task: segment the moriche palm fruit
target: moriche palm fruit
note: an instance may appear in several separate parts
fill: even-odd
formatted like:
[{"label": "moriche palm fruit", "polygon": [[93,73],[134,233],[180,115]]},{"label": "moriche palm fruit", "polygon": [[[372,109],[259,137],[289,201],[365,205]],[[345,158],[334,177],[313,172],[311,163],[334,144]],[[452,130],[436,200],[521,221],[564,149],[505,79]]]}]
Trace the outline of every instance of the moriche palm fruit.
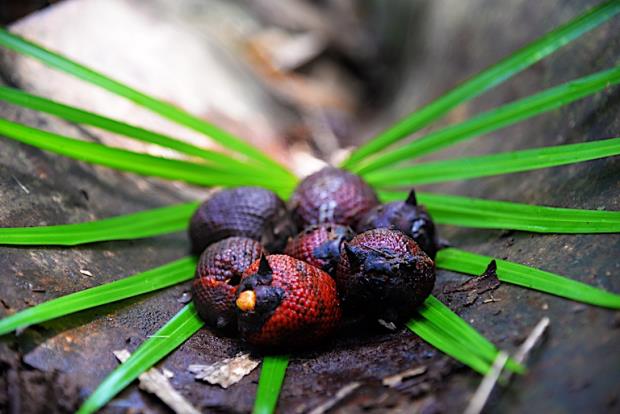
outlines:
[{"label": "moriche palm fruit", "polygon": [[376,194],[372,188],[358,176],[334,167],[327,167],[303,179],[292,195],[289,205],[294,221],[301,230],[310,225],[322,223],[334,223],[354,227],[361,216],[370,209],[379,204]]},{"label": "moriche palm fruit", "polygon": [[288,238],[295,234],[296,230],[284,203],[274,192],[258,187],[240,187],[219,191],[200,205],[191,219],[189,231],[193,253],[200,253],[210,244],[228,237],[239,236],[246,237],[259,241],[268,252],[280,252],[284,247]]},{"label": "moriche palm fruit", "polygon": [[319,268],[333,276],[335,273],[340,256],[341,250],[344,242],[350,241],[355,235],[350,227],[336,224],[324,223],[308,227],[295,237],[289,240],[285,249],[284,253],[295,258],[303,261]]},{"label": "moriche palm fruit", "polygon": [[435,266],[433,260],[410,238],[400,231],[387,229],[374,229],[358,235],[349,243],[345,243],[337,270],[336,281],[345,311],[352,315],[363,314],[370,318],[382,319],[387,322],[396,322],[408,319],[416,309],[431,293],[435,280]]},{"label": "moriche palm fruit", "polygon": [[249,343],[259,346],[270,346],[275,347],[311,345],[333,332],[341,318],[341,310],[334,280],[327,274],[318,268],[286,255],[269,255],[255,262],[246,270],[237,291],[236,300],[238,328],[242,338]]},{"label": "moriche palm fruit", "polygon": [[366,213],[358,223],[355,230],[360,233],[377,228],[389,228],[398,230],[410,237],[434,260],[438,247],[435,226],[429,214],[424,206],[417,204],[415,192],[413,188],[405,201],[397,201],[377,206]]},{"label": "moriche palm fruit", "polygon": [[211,326],[222,329],[233,329],[236,325],[235,297],[237,288],[244,271],[263,254],[263,249],[259,242],[245,237],[231,237],[212,244],[204,251],[200,258],[192,288],[192,295],[194,303],[200,317]]}]

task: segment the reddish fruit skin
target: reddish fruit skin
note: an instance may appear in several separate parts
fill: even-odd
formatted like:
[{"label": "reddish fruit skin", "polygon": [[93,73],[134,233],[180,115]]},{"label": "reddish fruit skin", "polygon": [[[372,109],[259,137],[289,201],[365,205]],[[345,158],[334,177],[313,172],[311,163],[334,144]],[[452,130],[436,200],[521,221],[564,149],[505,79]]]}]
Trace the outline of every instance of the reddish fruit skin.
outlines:
[{"label": "reddish fruit skin", "polygon": [[239,332],[244,340],[254,345],[275,347],[286,346],[299,346],[313,344],[333,332],[341,318],[341,310],[334,280],[327,274],[318,268],[286,255],[271,255],[266,257],[267,272],[261,264],[261,260],[254,262],[246,271],[238,288],[237,297],[247,290],[253,290],[256,294],[256,306],[254,310],[244,312],[237,308]]},{"label": "reddish fruit skin", "polygon": [[274,192],[258,187],[238,187],[238,188],[222,190],[216,193],[199,206],[191,219],[189,232],[193,253],[200,253],[210,244],[228,237],[239,236],[247,237],[258,241],[270,252],[277,252],[282,250],[289,237],[295,234],[296,230],[284,203]]},{"label": "reddish fruit skin", "polygon": [[356,232],[360,233],[377,228],[387,228],[399,230],[411,238],[433,259],[435,258],[438,244],[434,222],[424,206],[418,205],[415,201],[415,193],[412,191],[409,198],[405,201],[397,201],[377,206],[368,211],[361,219],[355,228]]},{"label": "reddish fruit skin", "polygon": [[358,176],[333,167],[326,167],[301,181],[291,198],[289,206],[292,213],[293,219],[300,229],[310,225],[322,223],[334,223],[354,227],[358,220],[366,211],[379,204],[376,194],[373,189]]},{"label": "reddish fruit skin", "polygon": [[344,242],[349,241],[356,235],[350,227],[331,223],[324,223],[308,227],[295,237],[289,240],[285,249],[284,253],[295,258],[303,261],[319,268],[331,275],[334,275],[340,258],[341,249]]},{"label": "reddish fruit skin", "polygon": [[358,235],[349,243],[344,246],[338,267],[336,281],[344,309],[352,314],[363,313],[370,317],[383,319],[389,322],[401,321],[410,317],[418,306],[430,295],[435,281],[435,268],[433,260],[410,238],[400,231],[387,229],[374,229]]},{"label": "reddish fruit skin", "polygon": [[192,297],[197,310],[200,317],[211,326],[223,329],[234,328],[236,324],[235,299],[236,290],[244,271],[263,254],[263,249],[259,242],[245,237],[231,237],[212,244],[204,251],[200,258],[192,288]]}]

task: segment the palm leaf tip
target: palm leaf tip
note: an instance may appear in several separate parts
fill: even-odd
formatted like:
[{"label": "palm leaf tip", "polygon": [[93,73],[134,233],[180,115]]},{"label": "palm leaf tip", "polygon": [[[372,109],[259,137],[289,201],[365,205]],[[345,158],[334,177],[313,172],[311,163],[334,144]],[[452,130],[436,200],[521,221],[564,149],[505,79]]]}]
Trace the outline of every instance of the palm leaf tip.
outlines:
[{"label": "palm leaf tip", "polygon": [[[496,259],[498,268],[497,273],[499,280],[505,282],[525,287],[568,299],[593,305],[614,309],[620,309],[620,295],[549,272],[504,260]],[[436,267],[476,276],[481,273],[492,258],[454,248],[446,248],[437,253]]]}]

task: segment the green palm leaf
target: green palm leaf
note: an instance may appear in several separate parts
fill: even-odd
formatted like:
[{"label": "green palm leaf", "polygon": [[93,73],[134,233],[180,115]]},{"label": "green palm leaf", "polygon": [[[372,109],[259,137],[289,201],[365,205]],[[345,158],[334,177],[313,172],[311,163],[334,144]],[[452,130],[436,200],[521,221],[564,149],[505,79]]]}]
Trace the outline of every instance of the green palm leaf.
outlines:
[{"label": "green palm leaf", "polygon": [[9,228],[0,228],[0,245],[65,245],[69,246],[102,241],[137,239],[185,230],[193,213],[198,206],[199,202],[192,202],[148,210],[95,221],[73,224],[31,227]]},{"label": "green palm leaf", "polygon": [[484,376],[491,368],[491,364],[480,356],[479,353],[475,353],[468,349],[463,348],[461,344],[448,335],[443,331],[437,329],[437,325],[420,316],[417,316],[408,321],[405,326],[421,338],[436,348],[467,366]]},{"label": "green palm leaf", "polygon": [[0,335],[25,327],[74,313],[83,310],[110,303],[160,289],[192,279],[195,273],[196,261],[195,257],[187,257],[168,264],[112,282],[54,299],[24,310],[0,320]]},{"label": "green palm leaf", "polygon": [[[50,114],[72,122],[89,125],[131,138],[169,148],[185,154],[201,158],[217,166],[234,167],[238,170],[258,174],[257,169],[261,169],[260,175],[274,176],[273,171],[260,165],[251,166],[219,152],[207,150],[168,136],[131,125],[77,108],[66,105],[21,91],[17,89],[0,86],[0,99],[13,104]],[[276,177],[283,177],[279,173]]]},{"label": "green palm leaf", "polygon": [[407,186],[455,180],[461,180],[519,172],[576,163],[620,154],[620,137],[592,142],[547,147],[489,155],[423,163],[400,169],[375,171],[364,176],[370,184],[377,187],[388,186]]},{"label": "green palm leaf", "polygon": [[[418,201],[427,207],[436,223],[468,227],[518,230],[542,233],[613,233],[620,232],[620,211],[610,211],[588,210],[549,207],[450,195],[416,192]],[[381,198],[384,202],[406,200],[407,192],[380,192]]]},{"label": "green palm leaf", "polygon": [[486,112],[464,122],[435,131],[397,149],[377,156],[361,166],[356,166],[353,170],[362,174],[368,173],[392,165],[397,162],[420,156],[445,147],[468,138],[475,137],[516,123],[526,119],[560,107],[595,93],[603,89],[620,82],[620,66],[572,81]]},{"label": "green palm leaf", "polygon": [[554,52],[565,45],[608,20],[620,12],[620,1],[612,0],[595,7],[519,50],[503,60],[480,73],[426,106],[410,115],[353,152],[343,166],[350,169],[356,166],[359,161],[374,154],[392,144],[404,138],[441,117],[458,105],[481,94],[508,79],[512,76]]},{"label": "green palm leaf", "polygon": [[[444,342],[453,342],[455,348],[459,348],[464,353],[468,352],[477,356],[491,366],[500,351],[487,339],[435,297],[431,295],[418,310],[419,316],[414,324],[408,324],[408,328],[412,326],[417,327],[421,324],[429,325],[438,337],[441,337]],[[510,359],[507,364],[507,368],[515,372],[524,373],[523,367]],[[454,359],[463,360],[464,358],[457,355]]]},{"label": "green palm leaf", "polygon": [[78,410],[78,414],[88,414],[93,413],[101,408],[117,394],[139,376],[183,343],[202,327],[204,323],[198,316],[194,304],[187,304],[174,317],[159,330],[142,343],[130,357],[110,374],[89,397]]},{"label": "green palm leaf", "polygon": [[277,405],[279,395],[289,361],[289,357],[285,355],[278,355],[276,356],[265,356],[263,360],[256,396],[253,412],[253,414],[270,414],[274,412]]},{"label": "green palm leaf", "polygon": [[36,59],[51,67],[63,71],[132,101],[166,118],[204,134],[226,147],[246,156],[251,160],[256,160],[261,162],[290,175],[286,169],[271,159],[258,149],[229,133],[197,117],[186,112],[175,106],[145,94],[71,60],[0,28],[0,45]]},{"label": "green palm leaf", "polygon": [[155,176],[168,179],[181,180],[195,184],[207,186],[227,186],[258,185],[272,189],[284,196],[288,195],[294,185],[294,181],[290,182],[267,180],[257,175],[247,174],[230,169],[224,170],[188,162],[157,157],[105,146],[100,144],[80,141],[6,120],[0,119],[0,134],[18,141],[79,160],[149,176]]},{"label": "green palm leaf", "polygon": [[[499,259],[495,259],[497,263],[497,273],[499,280],[573,300],[603,307],[615,309],[620,309],[620,295],[616,294],[548,272],[523,265]],[[436,260],[437,267],[445,269],[477,276],[483,272],[488,264],[493,258],[453,248],[439,250]]]}]

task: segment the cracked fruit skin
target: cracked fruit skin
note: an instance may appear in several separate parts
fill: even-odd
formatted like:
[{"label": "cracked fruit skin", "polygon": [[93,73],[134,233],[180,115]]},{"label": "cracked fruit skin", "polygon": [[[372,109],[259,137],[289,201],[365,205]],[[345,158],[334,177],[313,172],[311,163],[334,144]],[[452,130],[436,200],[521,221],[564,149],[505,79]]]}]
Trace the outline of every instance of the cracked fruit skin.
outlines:
[{"label": "cracked fruit skin", "polygon": [[231,189],[220,190],[200,205],[192,217],[190,223],[189,233],[194,253],[200,253],[210,244],[228,237],[239,236],[246,237],[259,241],[268,252],[278,252],[283,249],[289,237],[296,233],[296,229],[286,208],[285,204],[274,192],[258,187],[239,187]]},{"label": "cracked fruit skin", "polygon": [[289,240],[285,249],[284,253],[288,255],[317,267],[323,270],[333,276],[336,270],[340,257],[341,250],[344,242],[349,241],[356,235],[350,227],[331,223],[324,223],[308,227],[295,237]]},{"label": "cracked fruit skin", "polygon": [[435,281],[435,266],[433,260],[410,238],[400,231],[387,229],[374,229],[358,235],[350,242],[344,245],[336,275],[336,281],[345,311],[353,315],[365,315],[370,318],[382,319],[387,322],[398,322],[410,318],[418,306],[431,294]]},{"label": "cracked fruit skin", "polygon": [[211,326],[221,329],[233,329],[236,325],[235,297],[238,285],[245,270],[263,254],[263,249],[259,242],[245,237],[231,237],[212,244],[206,249],[200,257],[192,287],[192,297],[196,308],[200,317]]},{"label": "cracked fruit skin", "polygon": [[294,221],[300,229],[314,224],[325,223],[334,223],[354,227],[363,214],[379,203],[376,193],[369,185],[358,176],[340,169],[332,167],[326,167],[302,180],[292,195],[289,205]]},{"label": "cracked fruit skin", "polygon": [[262,257],[246,270],[237,291],[236,300],[238,326],[241,337],[249,343],[263,347],[304,346],[314,344],[334,331],[341,319],[341,310],[334,280],[326,273],[316,267],[286,255],[271,255]]},{"label": "cracked fruit skin", "polygon": [[417,204],[415,192],[412,188],[406,201],[397,201],[384,204],[374,207],[365,214],[358,223],[355,230],[359,233],[378,228],[387,228],[399,230],[411,238],[434,260],[438,247],[437,237],[434,222],[425,207]]}]

